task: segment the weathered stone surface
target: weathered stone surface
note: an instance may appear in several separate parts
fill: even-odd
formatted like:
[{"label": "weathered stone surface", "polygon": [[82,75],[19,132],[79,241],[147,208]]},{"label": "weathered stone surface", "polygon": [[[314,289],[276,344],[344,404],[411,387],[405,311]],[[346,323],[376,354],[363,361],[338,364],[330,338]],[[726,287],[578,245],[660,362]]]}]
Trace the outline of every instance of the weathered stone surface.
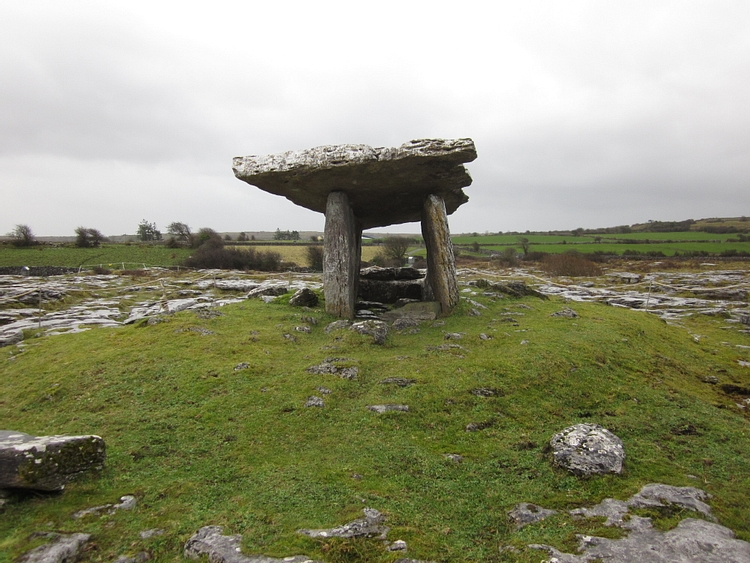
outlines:
[{"label": "weathered stone surface", "polygon": [[576,311],[570,308],[563,308],[563,309],[550,315],[552,317],[578,318],[579,316]]},{"label": "weathered stone surface", "polygon": [[319,563],[305,556],[299,555],[281,559],[268,557],[261,555],[242,555],[241,550],[241,535],[222,536],[223,527],[219,526],[207,526],[199,529],[186,543],[183,550],[185,558],[198,559],[205,555],[210,563]]},{"label": "weathered stone surface", "polygon": [[449,315],[459,302],[459,296],[454,252],[449,230],[445,204],[442,198],[435,194],[429,194],[424,200],[421,216],[421,228],[427,251],[427,261],[428,265],[426,283],[426,297],[440,303],[442,315]]},{"label": "weathered stone surface", "polygon": [[619,438],[608,430],[596,424],[576,424],[553,436],[550,442],[555,464],[577,475],[586,476],[598,474],[612,473],[621,474],[625,455],[622,442]]},{"label": "weathered stone surface", "polygon": [[93,507],[81,510],[72,515],[72,519],[80,519],[89,516],[101,516],[105,513],[108,514],[112,514],[119,510],[130,510],[134,509],[137,503],[136,497],[132,495],[125,495],[120,498],[120,503],[112,503]]},{"label": "weathered stone surface", "polygon": [[387,281],[371,279],[359,279],[358,297],[362,300],[393,304],[402,299],[422,300],[424,286],[422,280],[397,280]]},{"label": "weathered stone surface", "polygon": [[21,330],[16,330],[14,331],[8,331],[4,334],[0,333],[0,347],[8,346],[23,341],[23,334]]},{"label": "weathered stone surface", "polygon": [[283,196],[298,205],[320,212],[325,212],[328,194],[334,191],[345,192],[357,217],[364,229],[420,220],[423,201],[428,194],[436,194],[444,199],[448,215],[469,199],[461,189],[471,184],[471,178],[462,164],[476,159],[476,151],[472,139],[422,139],[412,141],[397,148],[373,148],[366,145],[333,145],[272,155],[236,157],[232,163],[236,177],[267,192]]},{"label": "weathered stone surface", "polygon": [[290,298],[289,304],[293,306],[314,307],[318,306],[319,300],[315,292],[308,288],[301,288]]},{"label": "weathered stone surface", "polygon": [[105,461],[105,444],[101,437],[92,435],[82,436],[51,436],[35,437],[21,432],[11,431],[0,431],[0,488],[19,488],[49,491],[63,490],[65,484],[85,472],[102,469]]},{"label": "weathered stone surface", "polygon": [[693,563],[750,563],[750,543],[735,539],[733,531],[714,523],[690,518],[683,519],[674,529],[664,532],[655,530],[650,519],[629,514],[630,508],[662,507],[670,505],[697,511],[714,520],[709,507],[704,501],[711,496],[701,490],[690,487],[677,487],[661,484],[648,484],[626,501],[608,498],[592,508],[581,508],[570,511],[573,516],[594,517],[607,517],[606,526],[617,526],[629,531],[628,536],[620,539],[612,539],[580,535],[579,555],[563,553],[547,545],[530,545],[531,548],[547,550],[558,563],[587,563],[593,561],[600,561],[608,563],[630,563],[636,561],[660,563],[688,562]]},{"label": "weathered stone surface", "polygon": [[85,545],[91,539],[91,534],[79,533],[68,534],[48,533],[41,533],[40,536],[45,536],[50,538],[51,542],[36,548],[26,553],[20,558],[19,563],[72,563],[77,560],[81,551]]},{"label": "weathered stone surface", "polygon": [[612,539],[593,536],[580,536],[579,555],[567,554],[545,545],[530,545],[529,547],[545,550],[551,554],[558,563],[586,563],[597,560],[607,563],[630,563],[640,561],[651,563],[750,563],[750,543],[735,539],[734,534],[730,529],[711,522],[689,518],[681,521],[674,529],[664,532],[653,529],[648,518],[634,518],[639,523],[626,538]]},{"label": "weathered stone surface", "polygon": [[357,379],[358,368],[352,364],[356,361],[348,358],[338,358],[332,357],[326,359],[318,365],[308,367],[306,371],[312,374],[331,374],[336,375],[344,379],[353,380]]},{"label": "weathered stone surface", "polygon": [[258,287],[248,292],[246,296],[248,298],[257,298],[267,296],[274,297],[286,294],[288,290],[286,286],[277,284],[263,284]]},{"label": "weathered stone surface", "polygon": [[426,277],[420,270],[411,267],[393,268],[387,268],[375,266],[360,269],[360,278],[364,279],[384,281],[409,280],[417,280]]},{"label": "weathered stone surface", "polygon": [[383,414],[389,412],[408,412],[409,410],[408,405],[390,404],[384,404],[382,405],[371,405],[367,406],[367,409],[379,414]]},{"label": "weathered stone surface", "polygon": [[517,530],[525,526],[542,520],[557,513],[555,510],[547,509],[537,505],[529,503],[518,503],[508,514],[510,521],[514,523]]},{"label": "weathered stone surface", "polygon": [[349,319],[354,318],[359,279],[362,226],[352,209],[347,194],[341,191],[334,191],[327,195],[326,218],[324,230],[324,288],[326,312],[335,316]]},{"label": "weathered stone surface", "polygon": [[385,518],[379,511],[371,508],[364,508],[364,518],[358,519],[338,527],[327,529],[302,529],[297,532],[314,538],[329,537],[351,538],[364,537],[378,537],[384,540],[390,528],[383,525]]},{"label": "weathered stone surface", "polygon": [[321,397],[315,396],[309,396],[304,405],[306,407],[315,407],[322,408],[325,406],[324,401]]},{"label": "weathered stone surface", "polygon": [[441,311],[440,304],[434,301],[425,301],[421,302],[409,302],[401,307],[385,312],[381,316],[384,320],[395,321],[398,319],[411,319],[419,321],[435,320]]},{"label": "weathered stone surface", "polygon": [[370,336],[373,338],[373,344],[382,345],[385,343],[389,331],[388,326],[385,322],[376,320],[364,320],[366,321],[357,322],[352,324],[349,329],[363,335]]}]

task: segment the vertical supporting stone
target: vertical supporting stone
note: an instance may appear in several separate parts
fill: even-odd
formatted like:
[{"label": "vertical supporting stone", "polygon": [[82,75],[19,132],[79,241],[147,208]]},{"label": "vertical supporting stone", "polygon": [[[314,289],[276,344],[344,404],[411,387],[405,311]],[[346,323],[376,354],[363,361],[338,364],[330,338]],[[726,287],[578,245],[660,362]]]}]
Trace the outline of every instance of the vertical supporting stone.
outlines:
[{"label": "vertical supporting stone", "polygon": [[328,195],[325,215],[324,246],[324,290],[327,313],[343,318],[354,319],[359,277],[362,228],[349,203],[348,196],[343,192],[332,192]]},{"label": "vertical supporting stone", "polygon": [[459,301],[459,296],[455,260],[449,229],[444,200],[439,195],[431,194],[425,199],[421,216],[421,230],[426,245],[428,266],[426,281],[435,300],[440,303],[442,315],[447,315],[455,308]]}]

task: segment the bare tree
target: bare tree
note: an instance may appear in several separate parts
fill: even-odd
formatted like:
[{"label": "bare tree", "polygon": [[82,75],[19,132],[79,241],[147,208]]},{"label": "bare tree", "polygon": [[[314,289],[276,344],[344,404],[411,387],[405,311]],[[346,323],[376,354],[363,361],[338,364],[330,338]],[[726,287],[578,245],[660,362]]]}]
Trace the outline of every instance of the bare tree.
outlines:
[{"label": "bare tree", "polygon": [[76,238],[76,246],[82,248],[99,247],[101,243],[105,238],[99,230],[91,228],[81,227],[75,228]]},{"label": "bare tree", "polygon": [[187,224],[180,222],[173,222],[168,225],[167,232],[179,243],[188,246],[193,246],[194,238],[190,228]]},{"label": "bare tree", "polygon": [[13,230],[13,231],[8,234],[13,238],[13,245],[19,247],[29,247],[37,244],[37,241],[30,226],[23,224],[17,224]]},{"label": "bare tree", "polygon": [[530,243],[529,239],[526,237],[518,237],[518,241],[521,246],[524,256],[528,255]]},{"label": "bare tree", "polygon": [[411,238],[396,236],[384,238],[383,244],[386,257],[401,264],[404,264],[404,259],[409,248],[413,242]]}]

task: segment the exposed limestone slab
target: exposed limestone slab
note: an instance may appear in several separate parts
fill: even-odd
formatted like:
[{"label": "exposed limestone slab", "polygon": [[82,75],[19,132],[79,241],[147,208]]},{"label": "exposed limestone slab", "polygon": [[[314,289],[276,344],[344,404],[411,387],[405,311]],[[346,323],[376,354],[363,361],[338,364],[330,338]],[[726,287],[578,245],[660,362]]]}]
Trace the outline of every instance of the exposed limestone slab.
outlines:
[{"label": "exposed limestone slab", "polygon": [[236,157],[232,163],[236,177],[267,192],[283,196],[299,206],[325,213],[328,194],[334,191],[344,191],[351,202],[352,208],[364,229],[421,220],[422,203],[428,194],[438,194],[445,202],[447,213],[450,214],[469,199],[461,189],[470,185],[472,180],[462,163],[471,162],[477,157],[472,139],[420,139],[406,143],[397,148],[378,148],[357,144],[332,145],[271,155]]},{"label": "exposed limestone slab", "polygon": [[92,435],[82,436],[47,436],[37,437],[14,431],[0,431],[0,488],[20,488],[47,491],[57,491],[64,488],[65,483],[90,470],[100,470],[103,466],[105,458],[105,444],[101,437]]}]

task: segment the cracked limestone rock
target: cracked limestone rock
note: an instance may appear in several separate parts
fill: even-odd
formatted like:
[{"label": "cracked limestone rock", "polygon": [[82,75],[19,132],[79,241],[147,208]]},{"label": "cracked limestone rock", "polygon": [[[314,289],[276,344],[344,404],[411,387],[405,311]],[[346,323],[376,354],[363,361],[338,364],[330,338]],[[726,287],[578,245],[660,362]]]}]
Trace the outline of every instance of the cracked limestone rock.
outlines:
[{"label": "cracked limestone rock", "polygon": [[298,531],[298,533],[314,538],[336,537],[343,538],[372,537],[377,537],[384,540],[390,528],[383,525],[385,518],[378,510],[371,508],[364,508],[364,518],[358,519],[338,527],[327,529],[303,529]]}]

